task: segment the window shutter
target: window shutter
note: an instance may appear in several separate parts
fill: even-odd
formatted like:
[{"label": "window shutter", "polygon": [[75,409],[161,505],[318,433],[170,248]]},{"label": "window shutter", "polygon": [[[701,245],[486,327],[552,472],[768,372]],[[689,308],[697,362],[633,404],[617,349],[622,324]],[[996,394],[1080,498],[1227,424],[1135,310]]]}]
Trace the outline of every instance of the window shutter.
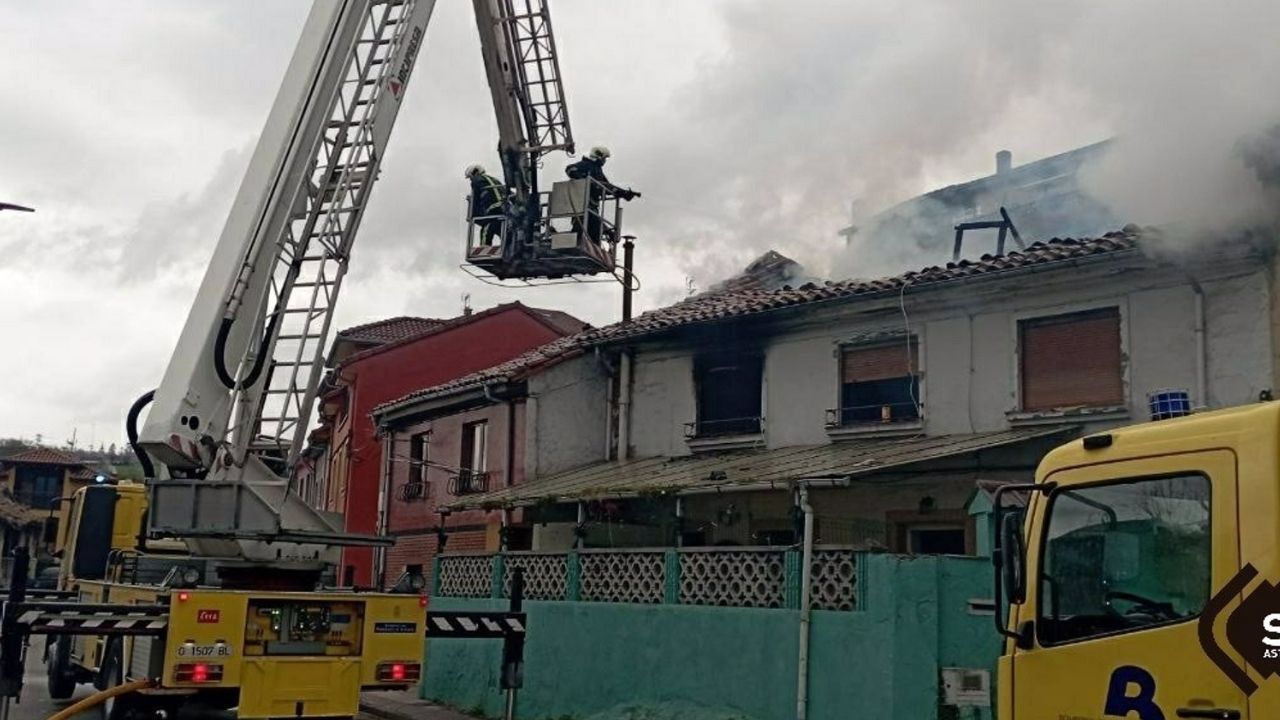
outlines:
[{"label": "window shutter", "polygon": [[908,365],[908,351],[907,342],[903,341],[867,347],[850,348],[843,351],[842,370],[842,383],[869,382],[903,377],[917,373],[919,356],[917,339],[913,338],[910,342],[910,365]]},{"label": "window shutter", "polygon": [[1120,405],[1124,403],[1120,333],[1120,320],[1118,308],[1106,309],[1025,321],[1020,324],[1020,349],[1022,397],[1022,410],[1031,411],[1078,406],[1101,406]]}]

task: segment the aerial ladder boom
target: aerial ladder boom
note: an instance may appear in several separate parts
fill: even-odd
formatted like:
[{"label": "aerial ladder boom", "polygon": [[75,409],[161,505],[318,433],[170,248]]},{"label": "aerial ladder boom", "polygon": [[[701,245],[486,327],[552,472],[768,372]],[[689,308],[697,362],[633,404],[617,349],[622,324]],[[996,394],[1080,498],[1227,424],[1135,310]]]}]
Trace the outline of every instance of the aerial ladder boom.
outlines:
[{"label": "aerial ladder boom", "polygon": [[483,59],[499,133],[498,147],[506,182],[520,203],[537,193],[537,161],[540,156],[558,149],[573,154],[574,145],[549,12],[545,0],[473,0]]},{"label": "aerial ladder boom", "polygon": [[196,553],[254,561],[320,563],[332,559],[333,546],[358,541],[337,531],[331,519],[307,507],[291,489],[289,480],[304,444],[309,418],[322,377],[325,343],[352,246],[434,7],[434,0],[317,0],[314,4],[173,354],[137,442],[158,464],[151,486],[151,532],[184,537]]}]

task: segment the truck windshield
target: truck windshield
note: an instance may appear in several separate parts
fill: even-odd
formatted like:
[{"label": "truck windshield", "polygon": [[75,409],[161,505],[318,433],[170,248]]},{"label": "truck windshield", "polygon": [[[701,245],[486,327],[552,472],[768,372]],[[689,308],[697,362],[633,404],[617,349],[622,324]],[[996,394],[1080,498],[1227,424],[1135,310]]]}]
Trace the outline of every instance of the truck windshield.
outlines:
[{"label": "truck windshield", "polygon": [[1210,585],[1210,483],[1207,477],[1198,475],[1137,479],[1086,487],[1058,489],[1050,498],[1039,586],[1038,636],[1042,644],[1049,645],[1180,621],[1198,614],[1209,596]]}]

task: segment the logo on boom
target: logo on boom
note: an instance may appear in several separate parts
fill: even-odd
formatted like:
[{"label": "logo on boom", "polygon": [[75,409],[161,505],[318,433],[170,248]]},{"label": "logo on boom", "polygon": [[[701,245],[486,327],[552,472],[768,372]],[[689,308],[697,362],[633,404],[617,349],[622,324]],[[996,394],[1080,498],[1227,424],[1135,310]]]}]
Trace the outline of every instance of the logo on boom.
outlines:
[{"label": "logo on boom", "polygon": [[420,48],[424,33],[421,27],[414,27],[403,58],[395,76],[391,77],[388,82],[389,88],[396,99],[400,100],[417,54]]}]

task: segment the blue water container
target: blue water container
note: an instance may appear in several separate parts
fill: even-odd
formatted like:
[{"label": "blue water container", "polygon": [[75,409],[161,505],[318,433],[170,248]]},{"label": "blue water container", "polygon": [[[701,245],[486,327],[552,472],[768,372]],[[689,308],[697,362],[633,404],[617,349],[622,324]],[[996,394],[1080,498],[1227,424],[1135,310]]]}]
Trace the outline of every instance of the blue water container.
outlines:
[{"label": "blue water container", "polygon": [[1189,391],[1182,389],[1167,389],[1156,391],[1148,394],[1148,398],[1151,420],[1160,420],[1185,416],[1191,414],[1192,410]]}]

